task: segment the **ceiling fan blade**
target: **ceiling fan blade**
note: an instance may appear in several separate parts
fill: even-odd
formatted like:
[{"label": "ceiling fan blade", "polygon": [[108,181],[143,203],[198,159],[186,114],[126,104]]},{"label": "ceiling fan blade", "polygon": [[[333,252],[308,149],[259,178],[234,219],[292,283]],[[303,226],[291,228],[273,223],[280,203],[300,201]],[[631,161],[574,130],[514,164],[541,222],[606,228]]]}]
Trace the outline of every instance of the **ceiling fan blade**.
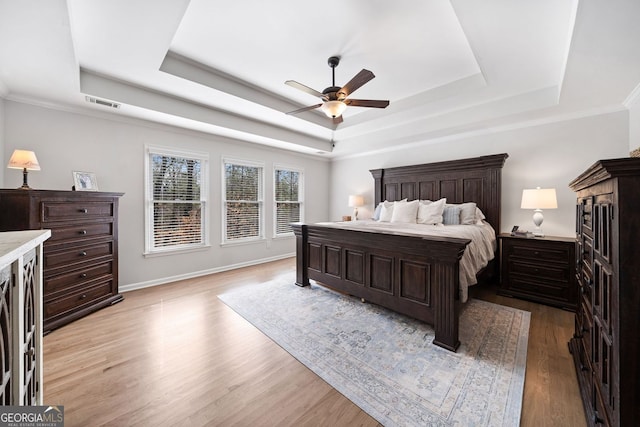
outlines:
[{"label": "ceiling fan blade", "polygon": [[374,100],[352,99],[347,99],[342,102],[350,106],[360,107],[381,108],[386,108],[389,104],[389,100]]},{"label": "ceiling fan blade", "polygon": [[369,81],[373,79],[375,76],[370,70],[363,69],[346,84],[342,87],[338,93],[341,95],[344,94],[344,97],[347,97]]},{"label": "ceiling fan blade", "polygon": [[325,96],[324,94],[309,87],[293,80],[286,80],[285,84],[295,88],[312,95],[320,98],[324,98]]},{"label": "ceiling fan blade", "polygon": [[340,116],[339,116],[332,118],[333,124],[337,125],[343,122],[343,118],[341,114]]},{"label": "ceiling fan blade", "polygon": [[285,113],[289,115],[293,114],[297,114],[306,111],[314,109],[319,107],[323,105],[321,104],[318,104],[314,105],[305,107],[292,111]]}]

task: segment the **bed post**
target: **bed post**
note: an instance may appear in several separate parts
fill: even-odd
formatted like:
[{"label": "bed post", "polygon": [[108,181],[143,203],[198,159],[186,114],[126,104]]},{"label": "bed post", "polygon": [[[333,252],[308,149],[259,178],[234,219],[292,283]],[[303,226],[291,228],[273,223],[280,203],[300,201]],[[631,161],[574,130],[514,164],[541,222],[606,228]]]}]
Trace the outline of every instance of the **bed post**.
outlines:
[{"label": "bed post", "polygon": [[374,211],[379,203],[383,201],[383,193],[382,180],[384,169],[369,170],[374,179]]},{"label": "bed post", "polygon": [[300,223],[293,223],[291,224],[296,240],[296,280],[295,284],[302,287],[309,285],[308,266],[308,252],[307,248],[308,244],[308,236],[307,225]]},{"label": "bed post", "polygon": [[435,335],[433,343],[448,350],[455,352],[460,344],[458,336],[459,330],[459,307],[460,303],[456,297],[459,285],[459,271],[458,264],[453,265],[441,264],[435,265],[436,286],[434,322],[434,327]]}]

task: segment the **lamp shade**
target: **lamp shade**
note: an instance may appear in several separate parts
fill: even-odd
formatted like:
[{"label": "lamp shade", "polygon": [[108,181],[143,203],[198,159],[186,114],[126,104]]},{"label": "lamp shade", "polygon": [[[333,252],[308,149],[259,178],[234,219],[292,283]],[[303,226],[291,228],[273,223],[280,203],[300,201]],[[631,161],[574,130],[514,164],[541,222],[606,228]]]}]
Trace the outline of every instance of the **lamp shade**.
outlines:
[{"label": "lamp shade", "polygon": [[349,197],[348,206],[351,207],[359,207],[363,206],[364,202],[364,200],[362,196],[356,195],[350,195]]},{"label": "lamp shade", "polygon": [[23,150],[15,149],[9,161],[8,168],[16,169],[37,170],[41,169],[35,154],[33,151]]},{"label": "lamp shade", "polygon": [[538,188],[534,189],[524,189],[522,194],[521,209],[553,209],[557,208],[556,190],[554,188],[544,189]]},{"label": "lamp shade", "polygon": [[332,118],[339,117],[343,113],[347,106],[346,104],[341,101],[333,100],[335,101],[327,101],[322,104],[320,108],[328,117]]}]

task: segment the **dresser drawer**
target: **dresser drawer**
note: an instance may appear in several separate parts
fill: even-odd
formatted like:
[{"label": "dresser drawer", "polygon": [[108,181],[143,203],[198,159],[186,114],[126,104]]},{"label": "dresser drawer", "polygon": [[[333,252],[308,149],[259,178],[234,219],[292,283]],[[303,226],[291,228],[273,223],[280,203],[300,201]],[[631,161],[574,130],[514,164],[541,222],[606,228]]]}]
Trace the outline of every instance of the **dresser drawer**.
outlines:
[{"label": "dresser drawer", "polygon": [[63,201],[42,201],[42,223],[70,220],[83,220],[99,218],[110,218],[114,217],[115,205],[112,201],[77,201],[73,202]]},{"label": "dresser drawer", "polygon": [[44,315],[47,320],[52,321],[58,316],[64,315],[72,311],[76,311],[96,303],[103,299],[110,298],[113,294],[113,279],[98,283],[80,291],[66,294],[65,296],[57,299],[47,301],[44,305]]},{"label": "dresser drawer", "polygon": [[106,256],[110,256],[114,254],[112,241],[111,241],[101,243],[88,245],[79,245],[69,249],[57,251],[53,251],[45,252],[44,259],[45,275],[56,274],[50,270],[60,266],[70,266],[76,263],[84,262]]},{"label": "dresser drawer", "polygon": [[551,261],[564,264],[567,264],[570,259],[569,254],[569,250],[566,245],[561,245],[555,246],[547,245],[543,248],[532,243],[532,245],[514,244],[510,245],[506,255],[510,258],[517,257],[515,258],[534,259],[541,261]]},{"label": "dresser drawer", "polygon": [[86,283],[101,277],[113,275],[113,261],[109,261],[90,265],[79,269],[67,272],[53,276],[44,278],[44,295],[46,299],[54,298],[61,293],[71,292],[80,287],[86,286]]},{"label": "dresser drawer", "polygon": [[51,226],[52,236],[47,242],[49,245],[69,241],[74,241],[86,239],[91,239],[101,237],[109,237],[113,236],[113,222],[103,222],[101,223],[93,223],[70,226],[69,225],[61,226]]},{"label": "dresser drawer", "polygon": [[509,259],[508,262],[511,275],[523,275],[530,276],[533,280],[540,279],[544,280],[545,279],[554,280],[562,282],[565,287],[568,286],[570,271],[568,267],[557,266],[557,267],[552,264],[547,264],[543,265],[537,264],[532,264],[511,259]]}]

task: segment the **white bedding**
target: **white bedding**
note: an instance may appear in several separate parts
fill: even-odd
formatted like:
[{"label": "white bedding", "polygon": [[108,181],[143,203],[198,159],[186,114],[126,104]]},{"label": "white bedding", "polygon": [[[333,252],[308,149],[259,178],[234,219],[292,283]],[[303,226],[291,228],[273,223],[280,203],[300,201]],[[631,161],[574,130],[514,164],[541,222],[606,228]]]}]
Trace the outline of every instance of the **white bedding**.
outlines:
[{"label": "white bedding", "polygon": [[497,246],[495,230],[484,220],[479,225],[431,225],[407,223],[399,223],[381,222],[370,220],[330,223],[320,223],[323,225],[340,228],[360,230],[364,229],[372,231],[383,231],[413,235],[422,235],[465,238],[471,240],[460,261],[459,281],[460,285],[460,298],[462,302],[466,302],[468,298],[468,287],[477,283],[476,275],[482,268],[486,267],[489,261],[493,259]]}]

